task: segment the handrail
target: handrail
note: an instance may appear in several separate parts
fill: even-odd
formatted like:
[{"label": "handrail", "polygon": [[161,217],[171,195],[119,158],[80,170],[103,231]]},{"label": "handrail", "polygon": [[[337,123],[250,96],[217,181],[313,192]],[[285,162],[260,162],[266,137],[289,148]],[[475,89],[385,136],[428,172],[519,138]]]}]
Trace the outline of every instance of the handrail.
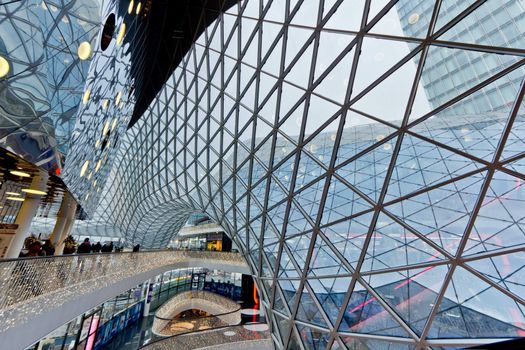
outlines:
[{"label": "handrail", "polygon": [[[159,251],[126,252],[83,254],[61,256],[35,257],[0,260],[0,337],[11,337],[12,341],[31,341],[33,336],[37,339],[53,330],[52,326],[60,322],[58,326],[82,312],[103,302],[102,298],[113,296],[165,271],[179,268],[206,267],[250,274],[250,270],[243,256],[239,253],[183,250],[163,250]],[[41,331],[35,332],[29,337],[17,332],[18,326],[28,323],[40,325]],[[55,315],[53,322],[42,321],[51,314]],[[80,297],[82,301],[82,310],[77,302]],[[17,333],[17,337],[9,336],[13,332]],[[71,305],[62,309],[66,305]]]},{"label": "handrail", "polygon": [[[202,319],[216,317],[232,314],[241,310],[241,306],[239,305],[235,310],[222,313],[218,314],[211,315],[198,317],[193,317],[181,319],[182,320],[186,321],[196,319]],[[160,317],[155,314],[154,317],[160,320],[167,321],[171,321],[176,319],[173,318],[164,318]]]},{"label": "handrail", "polygon": [[24,257],[12,258],[4,259],[0,258],[0,264],[7,262],[19,261],[36,260],[55,259],[75,257],[95,256],[104,255],[112,255],[133,254],[154,253],[165,252],[188,251],[204,251],[202,250],[176,249],[159,249],[157,250],[142,250],[138,252],[127,251],[117,252],[105,252],[72,254],[54,255],[46,256]]},{"label": "handrail", "polygon": [[[240,310],[241,306],[229,299],[223,297],[217,294],[205,291],[186,291],[175,296],[169,300],[156,312],[152,327],[153,334],[164,337],[175,334],[166,330],[172,320],[174,321],[173,315],[178,313],[184,310],[188,310],[187,306],[191,305],[192,307],[201,308],[198,304],[205,300],[208,310],[221,310],[231,308],[231,310],[214,314],[209,316],[184,318],[179,320],[182,323],[192,323],[192,327],[206,327],[209,329],[220,324],[226,324],[233,325],[238,324],[241,320]],[[172,315],[168,318],[159,316],[159,314]],[[174,331],[178,334],[184,331]],[[197,302],[196,306],[193,301]]]}]

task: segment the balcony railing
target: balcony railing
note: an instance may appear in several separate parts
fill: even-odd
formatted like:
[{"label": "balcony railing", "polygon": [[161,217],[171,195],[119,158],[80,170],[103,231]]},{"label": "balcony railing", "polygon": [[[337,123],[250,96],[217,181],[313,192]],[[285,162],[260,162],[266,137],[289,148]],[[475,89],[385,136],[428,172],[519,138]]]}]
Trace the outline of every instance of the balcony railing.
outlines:
[{"label": "balcony railing", "polygon": [[[205,291],[186,291],[175,296],[166,302],[162,307],[157,310],[152,327],[152,331],[154,335],[165,337],[191,332],[197,330],[211,329],[231,325],[237,325],[241,322],[240,304],[217,294]],[[210,316],[190,317],[178,319],[174,319],[174,316],[184,311],[197,308],[210,314]]]},{"label": "balcony railing", "polygon": [[139,278],[143,281],[165,271],[178,268],[191,267],[207,267],[245,273],[250,273],[243,257],[237,253],[202,251],[168,251],[149,251],[134,253],[119,253],[72,255],[0,260],[0,335],[10,328],[22,324],[38,315],[60,307],[85,295],[118,283]]}]

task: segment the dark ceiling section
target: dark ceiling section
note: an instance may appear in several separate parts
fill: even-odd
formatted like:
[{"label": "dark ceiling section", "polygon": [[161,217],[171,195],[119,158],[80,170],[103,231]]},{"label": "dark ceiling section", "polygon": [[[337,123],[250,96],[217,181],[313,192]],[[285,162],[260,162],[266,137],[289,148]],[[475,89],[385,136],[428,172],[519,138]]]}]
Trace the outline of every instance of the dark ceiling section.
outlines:
[{"label": "dark ceiling section", "polygon": [[[128,126],[131,127],[140,118],[174,70],[181,61],[190,48],[193,42],[197,39],[207,26],[213,22],[222,12],[227,10],[238,2],[238,0],[162,0],[160,1],[148,1],[148,24],[145,29],[147,32],[136,45],[141,45],[139,49],[141,55],[146,55],[144,60],[132,60],[132,75],[134,79],[133,93],[136,101],[133,114]],[[141,67],[134,67],[135,63]]]}]

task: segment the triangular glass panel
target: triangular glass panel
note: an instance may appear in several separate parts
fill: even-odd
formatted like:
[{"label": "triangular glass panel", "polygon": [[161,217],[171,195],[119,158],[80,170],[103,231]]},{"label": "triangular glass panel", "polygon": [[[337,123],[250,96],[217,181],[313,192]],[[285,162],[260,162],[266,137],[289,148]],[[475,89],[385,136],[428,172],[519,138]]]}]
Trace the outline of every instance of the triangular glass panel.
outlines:
[{"label": "triangular glass panel", "polygon": [[453,182],[386,207],[388,211],[396,216],[418,232],[424,235],[446,251],[455,254],[471,215],[480,192],[482,184],[485,178],[485,173],[481,173]]},{"label": "triangular glass panel", "polygon": [[390,69],[409,53],[412,50],[406,42],[364,37],[357,67],[356,76],[353,87],[353,92],[359,92],[368,86]]},{"label": "triangular glass panel", "polygon": [[[522,153],[525,149],[525,101],[522,101],[518,112],[514,121],[510,127],[510,131],[507,140],[506,140],[503,152],[501,156],[502,159],[506,159],[517,155]],[[524,173],[523,169],[518,170],[519,172]],[[515,161],[514,164],[518,164]],[[520,70],[518,73],[522,71]]]},{"label": "triangular glass panel", "polygon": [[[352,67],[352,63],[354,58],[354,51],[352,50],[343,57],[337,64],[323,79],[315,88],[314,92],[341,105],[345,103],[345,99],[348,87],[349,80]],[[331,62],[326,64],[322,63],[317,65],[316,75],[315,79],[318,79],[319,76],[326,71]],[[319,57],[317,61],[319,63]]]},{"label": "triangular glass panel", "polygon": [[284,23],[286,15],[286,0],[275,0],[271,2],[271,4],[270,9],[266,12],[265,17],[266,20],[282,23]]},{"label": "triangular glass panel", "polygon": [[[332,29],[350,31],[358,32],[360,29],[363,13],[365,0],[351,0],[349,1],[344,1],[338,5],[336,10],[327,22],[323,28]],[[328,6],[328,1],[325,1],[325,6],[324,13],[327,14],[334,6]]]},{"label": "triangular glass panel", "polygon": [[444,281],[446,275],[448,271],[448,266],[444,265],[432,266],[422,269],[418,269],[366,276],[368,283],[378,294],[419,336],[422,332],[432,308],[435,303]]},{"label": "triangular glass panel", "polygon": [[282,188],[280,183],[272,177],[271,176],[271,181],[269,187],[268,204],[268,207],[271,207],[277,203],[281,201],[286,197],[288,196],[288,191]]},{"label": "triangular glass panel", "polygon": [[523,282],[525,279],[525,270],[523,267],[523,260],[525,257],[525,253],[521,251],[518,252],[494,256],[489,258],[470,261],[467,264],[497,284],[518,296],[524,295],[525,291],[525,286]]},{"label": "triangular glass panel", "polygon": [[[400,125],[407,110],[407,105],[415,78],[417,65],[414,57],[404,64],[369,91],[350,107],[368,114],[395,125]],[[430,111],[430,106],[424,104],[421,106],[414,105],[412,108],[412,113],[423,114]],[[353,98],[361,94],[363,91],[354,90]]]},{"label": "triangular glass panel", "polygon": [[[519,303],[484,282],[463,268],[458,266],[455,270],[441,303],[432,323],[428,336],[430,338],[478,338],[501,337],[523,337],[525,333],[525,318]],[[485,328],[480,325],[491,325]]]},{"label": "triangular glass panel", "polygon": [[308,278],[327,276],[328,275],[333,275],[350,274],[350,273],[336,256],[330,247],[326,243],[321,236],[318,235],[316,238],[316,242],[311,256],[310,265],[308,272]]},{"label": "triangular glass panel", "polygon": [[303,48],[313,33],[312,29],[301,28],[297,27],[288,27],[288,37],[294,39],[287,41],[286,54],[285,67],[289,66],[292,61],[298,55],[306,50],[306,48]]},{"label": "triangular glass panel", "polygon": [[[283,81],[282,87],[281,102],[279,116],[279,123],[289,114],[291,114],[291,109],[296,105],[300,98],[306,94],[306,91],[303,90],[284,82]],[[294,131],[297,132],[297,126],[293,129],[289,130],[284,130],[284,134],[289,134]],[[300,110],[302,114],[304,107],[299,107],[295,110]]]},{"label": "triangular glass panel", "polygon": [[370,209],[373,207],[353,190],[347,186],[335,176],[332,176],[322,216],[321,224],[326,224]]},{"label": "triangular glass panel", "polygon": [[[267,53],[271,51],[270,48],[273,43],[277,38],[282,28],[282,25],[264,21],[262,24],[262,33],[263,33],[261,42],[262,46],[262,53]],[[256,43],[258,38],[257,37],[253,39]],[[257,62],[257,60],[254,60],[253,63]],[[280,48],[276,49],[280,51]]]},{"label": "triangular glass panel", "polygon": [[311,220],[315,223],[317,218],[320,204],[325,182],[325,178],[322,179],[302,190],[293,197],[297,203],[306,213]]},{"label": "triangular glass panel", "polygon": [[404,138],[397,158],[395,167],[389,185],[386,200],[391,200],[439,183],[449,180],[468,172],[481,168],[482,166],[468,158],[459,155],[413,136],[406,134]]},{"label": "triangular glass panel", "polygon": [[369,231],[369,227],[373,216],[373,211],[348,220],[322,229],[324,234],[324,235],[346,259],[355,268],[359,258],[367,235]]},{"label": "triangular glass panel", "polygon": [[320,132],[323,134],[329,133],[333,134],[337,131],[339,124],[339,120],[333,121],[329,124],[325,125],[326,122],[337,113],[339,112],[340,108],[339,106],[319,97],[312,95],[310,99],[310,103],[305,128],[305,139],[322,127],[324,128]]},{"label": "triangular glass panel", "polygon": [[[279,287],[279,284],[277,284],[275,289],[274,304],[273,306],[274,310],[278,310],[282,313],[290,317],[290,313],[288,309],[287,305],[285,305],[286,300],[282,293],[283,293]],[[278,319],[282,319],[280,315],[274,313],[274,316]],[[289,322],[288,318],[284,321]],[[285,328],[279,328],[280,330]],[[287,286],[286,282],[284,285]]]},{"label": "triangular glass panel", "polygon": [[299,10],[295,14],[289,23],[292,25],[304,26],[313,28],[317,27],[318,11],[321,10],[319,4],[318,2],[303,2],[300,6]]},{"label": "triangular glass panel", "polygon": [[[327,345],[330,338],[330,332],[323,332],[316,328],[312,328],[301,324],[297,324],[297,328],[306,350],[318,350],[327,349]],[[291,347],[290,347],[290,349],[296,349]]]},{"label": "triangular glass panel", "polygon": [[310,44],[303,52],[301,56],[297,62],[293,66],[286,76],[285,75],[285,80],[298,86],[306,90],[309,85],[310,72],[308,67],[312,67],[312,56],[314,44]]},{"label": "triangular glass panel", "polygon": [[371,150],[338,170],[337,169],[336,174],[343,178],[360,191],[375,201],[379,201],[379,196],[383,187],[386,174],[393,154],[393,149],[398,137],[396,137]]},{"label": "triangular glass panel", "polygon": [[493,176],[489,187],[477,216],[472,230],[464,250],[463,255],[469,255],[477,253],[486,252],[512,247],[525,244],[525,213],[523,210],[523,180],[507,174],[503,172],[497,171]]},{"label": "triangular glass panel", "polygon": [[[265,246],[262,248],[266,255],[268,261],[273,270],[275,270],[276,269],[278,253],[279,249],[279,244],[277,243],[273,243],[274,241],[271,237],[271,233],[268,233],[268,228],[265,234],[264,241]],[[267,245],[267,241],[272,243],[269,245]]]},{"label": "triangular glass panel", "polygon": [[268,211],[267,220],[271,220],[274,225],[278,230],[282,230],[283,228],[283,224],[285,219],[286,209],[288,202],[285,201]]},{"label": "triangular glass panel", "polygon": [[311,157],[305,152],[301,152],[300,158],[296,175],[295,191],[298,191],[311,182],[324,175],[325,170],[321,164],[318,160]]},{"label": "triangular glass panel", "polygon": [[340,164],[375,144],[383,141],[388,136],[397,131],[397,129],[384,125],[355,112],[348,110],[346,115],[343,133],[339,147],[337,156],[336,165]]},{"label": "triangular glass panel", "polygon": [[[427,1],[423,3],[415,3],[410,0],[399,0],[372,28],[369,32],[374,33],[398,36],[403,36],[415,38],[424,38],[427,36],[428,28],[434,8],[435,2],[431,1]],[[374,18],[369,15],[369,21]]]},{"label": "triangular glass panel", "polygon": [[355,286],[347,306],[344,312],[339,331],[344,331],[369,334],[380,335],[404,337],[409,337],[407,332],[401,326],[383,307],[372,294],[370,294],[357,280]]},{"label": "triangular glass panel", "polygon": [[[438,46],[430,46],[422,73],[421,79],[429,104],[432,108],[436,108],[440,106],[490,77],[515,63],[520,59],[516,56],[504,55],[468,50],[456,49]],[[506,103],[504,98],[494,95],[494,105],[502,106]],[[437,67],[446,67],[446,71],[437,71]],[[413,112],[416,116],[424,114]],[[473,67],[477,67],[475,71]]]},{"label": "triangular glass panel", "polygon": [[338,314],[342,307],[344,298],[351,282],[351,277],[334,277],[318,279],[314,279],[309,277],[307,282],[316,296],[321,306],[330,320],[332,324],[335,324],[338,316]]},{"label": "triangular glass panel", "polygon": [[278,275],[281,278],[296,278],[300,277],[301,274],[298,272],[294,266],[294,262],[292,262],[292,257],[288,254],[287,250],[283,248],[281,253],[280,262],[279,260],[280,264]]},{"label": "triangular glass panel", "polygon": [[[411,128],[412,131],[482,159],[492,159],[511,112],[511,108],[519,90],[522,77],[525,73],[518,70],[512,72],[434,115]],[[521,139],[514,136],[520,135],[520,127],[524,120],[523,111],[517,117],[514,124],[517,128],[512,130],[507,144],[522,147]],[[498,94],[502,87],[505,86],[505,95]],[[410,121],[417,120],[416,115],[412,114]]]},{"label": "triangular glass panel", "polygon": [[439,14],[436,23],[434,33],[438,32],[441,28],[452,20],[458,15],[465,10],[477,0],[466,0],[459,2],[452,0],[442,0],[440,7]]},{"label": "triangular glass panel", "polygon": [[[269,51],[269,55],[262,67],[262,71],[277,77],[280,76],[281,63],[282,57],[281,57],[283,42],[282,37],[277,43],[273,50]],[[266,53],[262,53],[263,57],[267,54]]]},{"label": "triangular glass panel", "polygon": [[277,279],[278,284],[281,288],[284,297],[286,301],[287,305],[289,309],[293,310],[294,308],[298,293],[300,293],[300,291],[296,290],[299,288],[300,282],[295,280],[287,280]]},{"label": "triangular glass panel", "polygon": [[297,312],[296,318],[299,320],[310,323],[315,324],[319,326],[327,328],[327,325],[325,321],[322,316],[322,311],[318,307],[313,299],[316,296],[311,296],[308,290],[305,285],[302,292],[301,298]]},{"label": "triangular glass panel", "polygon": [[295,236],[291,238],[286,239],[285,243],[288,248],[293,256],[299,268],[303,269],[306,263],[306,259],[308,255],[309,249],[312,239],[312,234],[313,233],[309,232],[304,234]]},{"label": "triangular glass panel", "polygon": [[369,271],[428,262],[443,259],[443,255],[422,240],[416,235],[399,224],[386,215],[381,213],[377,220],[376,226],[372,235],[361,271]]}]

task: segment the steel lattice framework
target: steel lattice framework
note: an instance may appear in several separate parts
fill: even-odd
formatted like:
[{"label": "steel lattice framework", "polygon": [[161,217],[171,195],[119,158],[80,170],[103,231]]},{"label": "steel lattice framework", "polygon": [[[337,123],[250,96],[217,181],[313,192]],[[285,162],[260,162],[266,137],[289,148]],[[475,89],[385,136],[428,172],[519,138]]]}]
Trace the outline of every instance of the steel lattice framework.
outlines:
[{"label": "steel lattice framework", "polygon": [[68,150],[68,145],[75,123],[90,62],[80,60],[77,54],[78,46],[83,42],[94,42],[98,33],[100,2],[92,0],[55,1],[51,0],[39,1],[20,0],[0,2],[0,55],[9,61],[10,73],[0,81],[0,145],[16,153],[27,160],[47,169],[62,167],[63,159]]},{"label": "steel lattice framework", "polygon": [[523,201],[525,117],[523,108],[524,44],[525,21],[520,1],[461,1],[279,0],[269,1],[245,0],[222,15],[197,41],[145,114],[122,138],[94,220],[84,224],[99,229],[102,235],[124,232],[130,243],[154,247],[166,245],[193,212],[204,212],[224,227],[250,263],[270,322],[275,345],[280,348],[305,348],[396,349],[467,346],[525,335],[523,267],[525,245]]}]

